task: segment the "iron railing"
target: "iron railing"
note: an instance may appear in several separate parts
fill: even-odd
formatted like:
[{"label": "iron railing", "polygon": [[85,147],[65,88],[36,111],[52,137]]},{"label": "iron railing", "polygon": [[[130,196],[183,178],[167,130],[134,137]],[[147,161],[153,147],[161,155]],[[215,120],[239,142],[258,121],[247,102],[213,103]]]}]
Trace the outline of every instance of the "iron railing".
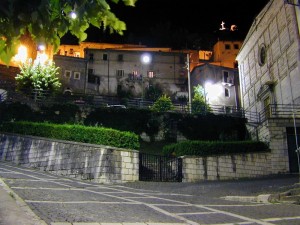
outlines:
[{"label": "iron railing", "polygon": [[266,107],[258,114],[259,116],[259,121],[260,123],[266,121],[267,119],[271,119],[288,118],[299,117],[300,115],[300,105],[292,104],[271,104]]}]

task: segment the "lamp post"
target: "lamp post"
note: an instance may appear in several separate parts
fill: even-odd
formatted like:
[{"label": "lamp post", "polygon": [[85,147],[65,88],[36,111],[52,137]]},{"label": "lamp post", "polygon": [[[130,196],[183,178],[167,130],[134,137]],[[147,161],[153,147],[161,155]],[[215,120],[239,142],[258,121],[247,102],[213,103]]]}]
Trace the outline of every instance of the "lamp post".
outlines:
[{"label": "lamp post", "polygon": [[140,58],[142,65],[141,77],[142,87],[142,103],[143,105],[144,97],[144,86],[143,71],[143,65],[147,65],[150,64],[152,59],[150,54],[146,53],[144,53],[143,55],[142,53],[141,60]]},{"label": "lamp post", "polygon": [[187,65],[188,81],[188,94],[189,106],[189,110],[190,114],[192,110],[191,106],[192,108],[192,101],[191,92],[191,88],[190,73],[190,55],[188,52],[187,57]]}]

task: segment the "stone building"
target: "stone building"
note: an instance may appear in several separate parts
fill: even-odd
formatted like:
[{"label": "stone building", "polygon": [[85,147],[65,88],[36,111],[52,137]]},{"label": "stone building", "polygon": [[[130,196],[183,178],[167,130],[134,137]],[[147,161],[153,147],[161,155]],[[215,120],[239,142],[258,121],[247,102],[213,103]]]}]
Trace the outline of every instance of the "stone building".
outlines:
[{"label": "stone building", "polygon": [[[152,50],[148,52],[146,48],[138,49],[98,49],[85,48],[84,58],[55,55],[54,60],[57,66],[61,67],[61,75],[65,91],[97,95],[118,96],[118,89],[130,93],[133,97],[144,98],[146,89],[152,85],[161,88],[163,92],[169,96],[175,96],[177,92],[187,91],[187,77],[186,60],[187,54],[183,52]],[[144,61],[145,59],[150,61]]]},{"label": "stone building", "polygon": [[213,105],[216,110],[224,111],[229,113],[233,110],[240,108],[239,89],[239,80],[238,69],[214,65],[209,63],[205,63],[196,67],[195,67],[191,73],[191,86],[193,87],[199,85],[203,86],[206,97],[206,100],[209,105]]},{"label": "stone building", "polygon": [[300,62],[299,58],[300,54],[299,21],[299,5],[289,4],[293,1],[275,0],[270,0],[254,20],[239,53],[237,57],[241,89],[241,99],[242,107],[246,110],[249,120],[253,121],[249,125],[249,130],[253,138],[268,142],[272,152],[272,171],[277,173],[282,172],[299,172],[299,151],[296,153],[298,145],[299,132],[300,117],[300,79],[299,70]]}]

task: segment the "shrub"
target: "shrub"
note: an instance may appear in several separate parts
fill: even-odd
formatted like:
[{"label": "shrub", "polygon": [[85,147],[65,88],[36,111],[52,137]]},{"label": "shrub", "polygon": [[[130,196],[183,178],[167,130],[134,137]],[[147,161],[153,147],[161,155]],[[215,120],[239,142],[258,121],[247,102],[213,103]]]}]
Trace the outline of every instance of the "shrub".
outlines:
[{"label": "shrub", "polygon": [[21,134],[26,135],[30,135],[43,137],[63,140],[80,142],[85,143],[105,145],[117,147],[122,148],[135,149],[139,149],[140,145],[138,135],[130,132],[124,132],[112,129],[111,128],[95,127],[77,125],[42,123],[38,123],[23,121],[17,122],[7,122],[2,124],[0,128],[3,131]]},{"label": "shrub", "polygon": [[218,155],[233,154],[244,153],[269,151],[268,145],[262,142],[252,141],[247,141],[225,142],[221,142],[199,141],[185,141],[181,142],[163,146],[163,155],[171,155],[182,156],[186,155],[201,156],[209,156]]},{"label": "shrub", "polygon": [[171,98],[165,95],[163,95],[155,101],[151,108],[152,111],[159,112],[166,112],[173,109],[173,107],[174,107],[172,103]]}]

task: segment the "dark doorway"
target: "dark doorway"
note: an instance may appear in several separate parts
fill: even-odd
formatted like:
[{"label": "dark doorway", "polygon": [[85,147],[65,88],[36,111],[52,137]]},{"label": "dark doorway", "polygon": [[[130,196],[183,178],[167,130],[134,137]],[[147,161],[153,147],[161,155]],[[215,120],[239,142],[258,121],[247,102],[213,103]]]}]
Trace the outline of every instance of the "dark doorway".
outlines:
[{"label": "dark doorway", "polygon": [[[296,151],[297,147],[296,143],[295,128],[293,127],[288,127],[286,128],[287,132],[287,142],[288,146],[289,164],[289,168],[291,173],[295,173],[299,172],[298,161],[298,159]],[[297,134],[298,146],[300,146],[300,127],[297,127],[296,130],[297,130]]]}]

